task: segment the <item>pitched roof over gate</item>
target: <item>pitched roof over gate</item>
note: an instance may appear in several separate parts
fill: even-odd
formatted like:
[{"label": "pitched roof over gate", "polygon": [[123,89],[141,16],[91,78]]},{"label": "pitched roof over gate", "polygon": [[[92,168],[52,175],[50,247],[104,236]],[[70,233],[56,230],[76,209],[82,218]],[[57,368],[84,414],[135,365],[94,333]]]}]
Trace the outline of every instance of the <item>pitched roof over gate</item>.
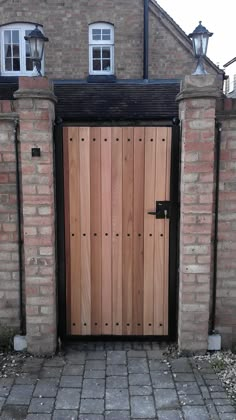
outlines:
[{"label": "pitched roof over gate", "polygon": [[128,120],[152,120],[169,119],[178,116],[178,108],[175,100],[180,88],[180,82],[176,80],[162,80],[160,81],[150,81],[149,83],[134,81],[133,83],[129,81],[119,81],[110,84],[77,82],[75,83],[59,81],[54,83],[54,92],[58,99],[56,107],[56,114],[65,120],[83,121]]}]

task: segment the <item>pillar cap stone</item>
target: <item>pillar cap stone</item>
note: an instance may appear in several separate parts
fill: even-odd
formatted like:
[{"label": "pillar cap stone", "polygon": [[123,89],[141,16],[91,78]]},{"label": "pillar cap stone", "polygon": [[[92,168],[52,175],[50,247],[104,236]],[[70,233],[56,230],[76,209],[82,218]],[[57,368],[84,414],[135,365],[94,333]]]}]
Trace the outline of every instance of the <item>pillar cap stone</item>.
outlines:
[{"label": "pillar cap stone", "polygon": [[219,84],[217,76],[212,75],[208,75],[187,75],[184,79],[181,84],[181,89],[179,94],[177,96],[175,100],[179,102],[186,99],[194,99],[215,98],[219,98],[223,95],[219,88]]},{"label": "pillar cap stone", "polygon": [[17,99],[26,99],[30,98],[37,99],[47,99],[53,102],[57,102],[57,99],[53,92],[52,84],[47,77],[19,77],[19,88],[14,94],[14,98]]}]

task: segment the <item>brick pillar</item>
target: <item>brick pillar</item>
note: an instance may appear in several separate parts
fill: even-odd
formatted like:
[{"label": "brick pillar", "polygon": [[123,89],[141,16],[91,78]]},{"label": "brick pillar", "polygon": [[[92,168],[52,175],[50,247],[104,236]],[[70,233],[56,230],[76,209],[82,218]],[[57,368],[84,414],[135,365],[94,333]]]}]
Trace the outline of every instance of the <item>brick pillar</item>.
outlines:
[{"label": "brick pillar", "polygon": [[[40,77],[33,78],[25,77],[19,77],[19,89],[14,95],[17,100],[17,108],[19,115],[19,126],[20,156],[22,179],[22,202],[24,250],[25,291],[26,305],[26,328],[28,351],[34,353],[49,354],[55,351],[56,347],[56,281],[55,258],[55,219],[54,196],[53,155],[53,129],[55,97],[46,78]],[[32,156],[32,148],[40,149],[40,156]]]},{"label": "brick pillar", "polygon": [[214,154],[215,132],[215,115],[216,99],[220,94],[215,76],[209,75],[205,76],[186,76],[183,82],[181,91],[177,98],[179,102],[179,110],[182,129],[181,185],[180,238],[179,297],[179,321],[178,342],[180,350],[191,351],[205,351],[207,347],[209,322],[210,292],[212,265],[212,246],[214,199]]}]

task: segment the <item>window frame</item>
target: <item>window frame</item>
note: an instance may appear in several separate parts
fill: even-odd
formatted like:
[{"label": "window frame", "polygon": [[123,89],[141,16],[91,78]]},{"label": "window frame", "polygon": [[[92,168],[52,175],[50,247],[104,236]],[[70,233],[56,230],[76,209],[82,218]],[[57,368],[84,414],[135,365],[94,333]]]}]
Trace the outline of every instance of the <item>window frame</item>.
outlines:
[{"label": "window frame", "polygon": [[[1,76],[32,76],[35,74],[34,67],[31,71],[26,69],[26,42],[24,38],[26,30],[32,31],[37,24],[43,33],[43,27],[42,25],[30,22],[14,22],[6,24],[0,26],[0,35],[1,57]],[[5,65],[5,60],[4,33],[8,30],[14,30],[19,31],[19,50],[20,70],[16,71],[12,70],[6,70]],[[43,56],[41,66],[41,70],[42,76],[44,73],[44,54]]]},{"label": "window frame", "polygon": [[[92,75],[113,75],[114,73],[114,25],[109,23],[102,22],[98,22],[89,25],[89,74]],[[97,47],[108,48],[109,48],[110,52],[110,69],[109,71],[103,70],[94,70],[93,67],[93,49]],[[95,29],[104,30],[109,29],[111,34],[111,38],[108,42],[108,40],[93,40],[93,30]]]}]

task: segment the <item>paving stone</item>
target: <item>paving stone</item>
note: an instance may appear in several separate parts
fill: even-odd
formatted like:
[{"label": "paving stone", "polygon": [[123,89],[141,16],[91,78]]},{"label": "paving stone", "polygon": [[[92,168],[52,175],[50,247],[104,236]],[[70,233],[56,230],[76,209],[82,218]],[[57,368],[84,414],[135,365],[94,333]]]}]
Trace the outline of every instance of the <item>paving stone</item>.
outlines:
[{"label": "paving stone", "polygon": [[76,351],[77,352],[74,351],[67,353],[65,358],[68,363],[76,365],[83,365],[85,362],[86,353],[81,351],[80,352]]},{"label": "paving stone", "polygon": [[126,376],[128,374],[127,371],[127,367],[124,365],[108,365],[107,368],[107,376]]},{"label": "paving stone", "polygon": [[183,419],[183,415],[182,415],[181,411],[177,410],[158,410],[157,412],[158,416],[158,420],[181,420]]},{"label": "paving stone", "polygon": [[4,386],[0,385],[0,397],[8,397],[9,394],[11,389],[11,386]]},{"label": "paving stone", "polygon": [[236,414],[228,413],[223,413],[225,414],[220,414],[219,416],[220,420],[236,420]]},{"label": "paving stone", "polygon": [[192,407],[183,407],[184,416],[185,420],[209,420],[209,416],[206,408],[204,407],[198,407],[194,406]]},{"label": "paving stone", "polygon": [[136,386],[135,385],[141,386],[142,385],[151,385],[150,375],[148,374],[137,374],[131,373],[133,374],[129,374],[128,381],[129,379],[129,383],[130,387],[132,385]]},{"label": "paving stone", "polygon": [[105,360],[106,356],[106,353],[103,351],[96,351],[92,352],[88,352],[86,356],[86,360]]},{"label": "paving stone", "polygon": [[207,399],[209,400],[205,400],[205,405],[207,409],[211,419],[218,420],[219,420],[219,417],[217,411],[213,402],[211,399]]},{"label": "paving stone", "polygon": [[34,397],[40,397],[38,396],[45,397],[56,397],[58,387],[59,379],[55,378],[49,378],[45,379],[42,379],[38,381],[33,394]]},{"label": "paving stone", "polygon": [[151,377],[152,383],[154,388],[164,388],[171,389],[175,387],[174,384],[174,382],[171,373],[167,372],[166,374],[163,372],[151,372]]},{"label": "paving stone", "polygon": [[126,364],[126,352],[124,351],[108,351],[107,354],[107,363],[108,365],[111,364],[119,365]]},{"label": "paving stone", "polygon": [[188,394],[186,395],[195,394],[200,394],[200,390],[197,384],[192,382],[182,383],[184,382],[177,382],[176,385],[176,387],[178,391],[179,395],[183,395]]},{"label": "paving stone", "polygon": [[55,410],[53,414],[52,420],[76,420],[78,415],[78,412],[75,410]]},{"label": "paving stone", "polygon": [[130,386],[129,391],[131,396],[140,396],[151,395],[152,393],[152,387],[150,386]]},{"label": "paving stone", "polygon": [[155,401],[157,409],[162,409],[169,408],[167,409],[174,408],[179,408],[179,402],[177,394],[175,390],[171,389],[169,389],[167,393],[166,389],[155,389],[154,392]]},{"label": "paving stone", "polygon": [[182,382],[195,382],[195,378],[193,374],[191,373],[176,373],[175,379],[177,380],[175,381]]},{"label": "paving stone", "polygon": [[117,411],[106,411],[105,414],[105,420],[126,420],[130,419],[130,415],[129,411],[121,411],[115,410]]},{"label": "paving stone", "polygon": [[62,376],[61,379],[60,383],[60,387],[67,388],[81,388],[82,384],[82,376]]},{"label": "paving stone", "polygon": [[209,391],[212,392],[224,392],[224,388],[222,386],[218,385],[211,385],[213,386],[209,386]]},{"label": "paving stone", "polygon": [[236,411],[235,407],[232,405],[219,405],[221,406],[216,406],[217,412],[220,413],[235,413]]},{"label": "paving stone", "polygon": [[106,372],[105,369],[103,370],[85,370],[84,374],[84,378],[99,379],[99,378],[101,379],[105,379]]},{"label": "paving stone", "polygon": [[63,358],[59,357],[54,357],[51,359],[49,359],[44,362],[44,366],[57,367],[63,367],[65,364],[66,363]]},{"label": "paving stone", "polygon": [[102,399],[81,399],[80,409],[80,413],[83,414],[103,414],[104,412],[104,400]]},{"label": "paving stone", "polygon": [[180,403],[183,405],[204,405],[204,401],[201,395],[179,395]]},{"label": "paving stone", "polygon": [[145,358],[146,356],[146,351],[140,350],[129,350],[127,354],[128,358]]},{"label": "paving stone", "polygon": [[167,364],[160,360],[156,360],[152,359],[153,360],[149,360],[149,367],[151,371],[156,371],[160,372],[165,371],[169,371],[170,369],[170,368]]},{"label": "paving stone", "polygon": [[104,398],[105,392],[105,380],[103,379],[84,379],[82,386],[82,392],[81,397],[84,398]]},{"label": "paving stone", "polygon": [[4,397],[0,397],[0,412],[6,400]]},{"label": "paving stone", "polygon": [[79,376],[83,375],[84,371],[84,366],[82,365],[76,365],[68,364],[64,367],[62,375],[65,376]]},{"label": "paving stone", "polygon": [[171,361],[171,363],[172,371],[176,373],[192,373],[192,368],[188,359],[186,358],[181,358]]},{"label": "paving stone", "polygon": [[106,401],[105,399],[106,410],[129,410],[130,408],[129,401],[129,397],[128,390],[126,389],[107,389],[106,392]]},{"label": "paving stone", "polygon": [[51,414],[28,414],[26,418],[26,420],[51,420]]},{"label": "paving stone", "polygon": [[222,392],[211,392],[211,398],[213,399],[217,398],[218,399],[224,398],[223,399],[228,397],[226,393],[224,391]]},{"label": "paving stone", "polygon": [[35,385],[37,383],[39,374],[23,373],[21,375],[15,378],[15,384],[18,385]]},{"label": "paving stone", "polygon": [[43,379],[44,378],[59,378],[62,372],[62,368],[46,366],[41,369],[39,377]]},{"label": "paving stone", "polygon": [[56,401],[56,409],[66,409],[64,410],[73,409],[71,410],[80,408],[79,407],[80,397],[80,390],[73,388],[63,388],[59,389]]},{"label": "paving stone", "polygon": [[204,386],[205,384],[205,382],[203,378],[199,372],[197,371],[192,371],[194,372],[194,376],[196,381],[199,386]]},{"label": "paving stone", "polygon": [[232,403],[230,399],[225,398],[223,399],[215,399],[213,400],[215,405],[217,406],[224,405],[231,405]]},{"label": "paving stone", "polygon": [[104,370],[105,368],[105,360],[89,360],[85,362],[87,363],[86,364],[85,366],[87,370],[89,369],[93,370],[91,369],[98,370]]},{"label": "paving stone", "polygon": [[54,403],[55,402],[54,398],[32,398],[29,408],[28,412],[31,413],[50,413],[53,411]]},{"label": "paving stone", "polygon": [[148,363],[147,365],[147,360],[142,358],[136,359],[138,358],[132,359],[130,358],[128,361],[128,372],[131,373],[147,373],[149,372]]},{"label": "paving stone", "polygon": [[10,405],[28,405],[32,396],[33,390],[34,389],[33,385],[14,385],[11,390],[11,391],[7,400],[7,404]]},{"label": "paving stone", "polygon": [[155,349],[157,350],[148,350],[147,353],[148,359],[160,360],[163,359],[163,352],[159,349]]},{"label": "paving stone", "polygon": [[119,389],[128,388],[128,382],[127,377],[123,376],[108,376],[106,382],[106,387],[109,388],[117,388]]},{"label": "paving stone", "polygon": [[150,418],[155,418],[156,415],[155,410],[154,401],[152,396],[139,396],[135,397],[131,397],[131,416],[137,418],[141,418],[145,419]]},{"label": "paving stone", "polygon": [[210,398],[210,395],[208,387],[204,386],[200,386],[200,388],[202,395],[204,399]]},{"label": "paving stone", "polygon": [[96,415],[92,414],[91,415],[89,414],[83,414],[79,415],[78,419],[81,420],[104,420],[104,416],[103,415],[95,414]]},{"label": "paving stone", "polygon": [[25,420],[27,415],[28,410],[28,406],[10,405],[5,405],[2,410],[1,415],[1,419],[8,420]]}]

